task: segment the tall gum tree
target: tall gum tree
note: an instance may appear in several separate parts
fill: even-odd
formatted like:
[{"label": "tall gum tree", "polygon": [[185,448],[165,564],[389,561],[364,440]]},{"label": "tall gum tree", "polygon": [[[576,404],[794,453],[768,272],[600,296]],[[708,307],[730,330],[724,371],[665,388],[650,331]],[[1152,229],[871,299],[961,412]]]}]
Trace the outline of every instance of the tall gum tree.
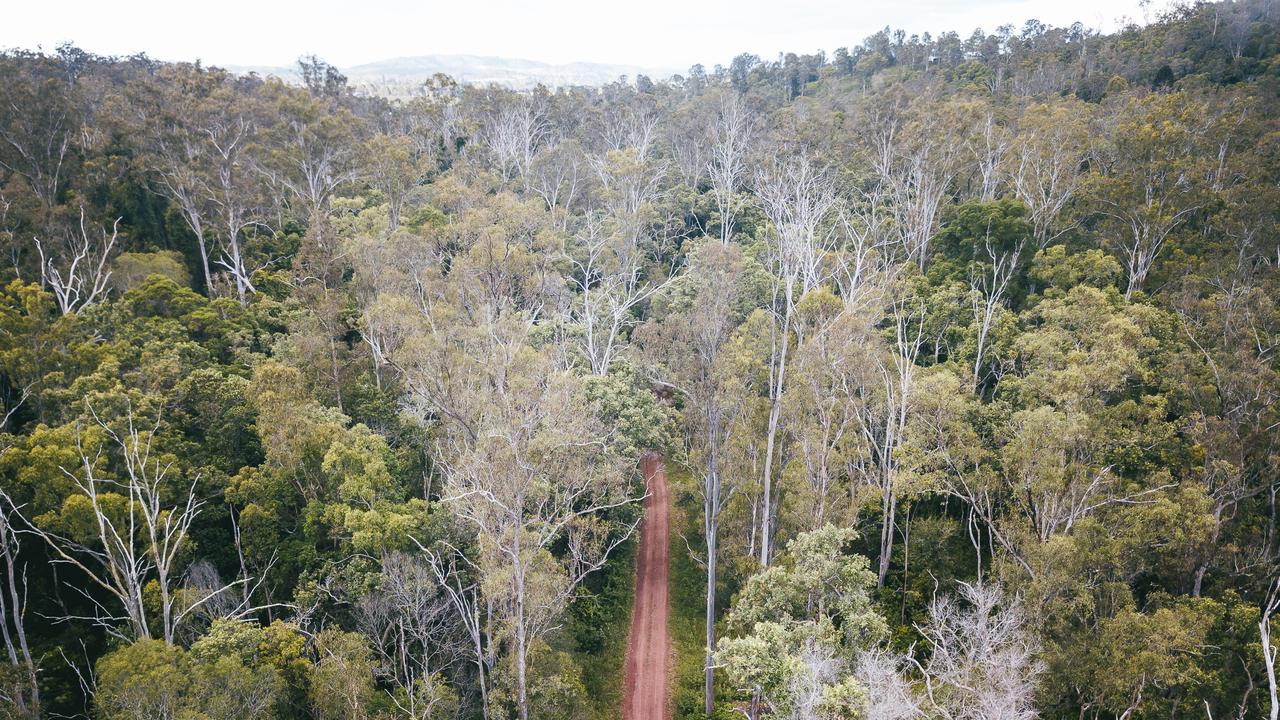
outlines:
[{"label": "tall gum tree", "polygon": [[639,342],[658,382],[683,396],[688,406],[684,413],[686,447],[691,469],[699,479],[698,490],[703,506],[703,536],[706,568],[705,623],[704,707],[708,715],[714,711],[715,659],[716,635],[715,624],[721,515],[742,483],[744,474],[733,470],[734,459],[724,452],[733,440],[744,433],[749,390],[728,357],[727,346],[734,331],[751,306],[752,286],[749,266],[738,247],[705,239],[692,256],[689,270],[660,298],[659,322],[652,322],[639,330]]}]

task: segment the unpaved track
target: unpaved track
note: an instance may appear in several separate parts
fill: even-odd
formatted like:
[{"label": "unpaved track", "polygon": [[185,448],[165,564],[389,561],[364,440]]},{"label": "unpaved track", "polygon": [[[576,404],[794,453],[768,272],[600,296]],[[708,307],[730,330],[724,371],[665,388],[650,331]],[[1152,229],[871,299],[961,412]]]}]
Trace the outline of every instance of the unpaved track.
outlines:
[{"label": "unpaved track", "polygon": [[624,720],[669,720],[671,716],[667,695],[671,646],[667,626],[669,606],[668,597],[668,571],[670,499],[662,456],[649,451],[641,460],[641,466],[648,488],[637,559],[636,593],[625,668]]}]

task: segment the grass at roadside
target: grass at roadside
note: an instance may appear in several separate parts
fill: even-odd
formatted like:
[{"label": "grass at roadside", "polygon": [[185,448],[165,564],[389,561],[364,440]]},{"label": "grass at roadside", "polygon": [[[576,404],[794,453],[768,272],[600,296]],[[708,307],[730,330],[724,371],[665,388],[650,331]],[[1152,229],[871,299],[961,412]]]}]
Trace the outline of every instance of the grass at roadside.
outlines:
[{"label": "grass at roadside", "polygon": [[[603,571],[588,581],[590,596],[578,598],[571,607],[568,630],[574,639],[574,658],[581,669],[581,676],[594,720],[620,719],[627,639],[635,596],[635,556],[638,545],[634,537],[618,549]],[[687,471],[668,462],[667,471],[673,500],[669,556],[670,608],[669,622],[675,659],[672,681],[673,720],[703,720],[703,680],[705,573],[689,555],[684,536],[697,548],[701,537],[698,526],[700,512]]]},{"label": "grass at roadside", "polygon": [[635,594],[635,556],[637,543],[634,537],[616,549],[603,570],[588,580],[587,585],[590,595],[577,598],[570,609],[569,629],[574,637],[576,647],[574,658],[581,669],[581,676],[592,719],[597,720],[616,720],[621,714],[627,640]]},{"label": "grass at roadside", "polygon": [[670,545],[670,583],[671,601],[670,628],[675,655],[675,671],[672,680],[674,720],[700,720],[705,717],[702,711],[703,697],[705,574],[689,555],[685,537],[693,544],[699,536],[693,532],[699,516],[697,507],[692,507],[691,480],[686,470],[668,463],[667,471],[673,499]]}]

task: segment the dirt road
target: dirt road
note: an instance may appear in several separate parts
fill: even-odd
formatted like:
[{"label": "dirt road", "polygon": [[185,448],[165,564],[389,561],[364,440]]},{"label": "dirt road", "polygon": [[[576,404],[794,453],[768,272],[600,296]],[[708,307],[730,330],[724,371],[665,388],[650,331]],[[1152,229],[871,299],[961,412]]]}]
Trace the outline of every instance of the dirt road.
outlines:
[{"label": "dirt road", "polygon": [[645,502],[645,515],[641,528],[637,562],[636,597],[633,612],[625,670],[624,720],[667,720],[671,717],[667,693],[671,647],[667,626],[668,614],[668,572],[670,499],[662,456],[651,452],[642,457],[641,468],[647,483],[649,494]]}]

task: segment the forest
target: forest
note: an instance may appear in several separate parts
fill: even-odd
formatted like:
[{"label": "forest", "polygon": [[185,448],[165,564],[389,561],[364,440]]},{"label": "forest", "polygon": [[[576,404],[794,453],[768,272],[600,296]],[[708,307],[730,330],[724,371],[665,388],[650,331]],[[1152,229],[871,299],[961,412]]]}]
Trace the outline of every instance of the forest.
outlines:
[{"label": "forest", "polygon": [[887,30],[828,55],[744,56],[662,80],[641,75],[598,87],[510,89],[459,84],[442,74],[406,93],[355,86],[319,57],[301,58],[294,80],[79,50],[0,52],[0,717],[118,720],[593,720],[619,717],[649,459],[665,465],[670,484],[670,691],[666,717],[676,720],[984,720],[1280,717],[1273,620],[1280,618],[1280,233],[1280,9],[1270,0],[1178,4],[1152,23],[1109,33],[1037,23],[934,37]]}]

